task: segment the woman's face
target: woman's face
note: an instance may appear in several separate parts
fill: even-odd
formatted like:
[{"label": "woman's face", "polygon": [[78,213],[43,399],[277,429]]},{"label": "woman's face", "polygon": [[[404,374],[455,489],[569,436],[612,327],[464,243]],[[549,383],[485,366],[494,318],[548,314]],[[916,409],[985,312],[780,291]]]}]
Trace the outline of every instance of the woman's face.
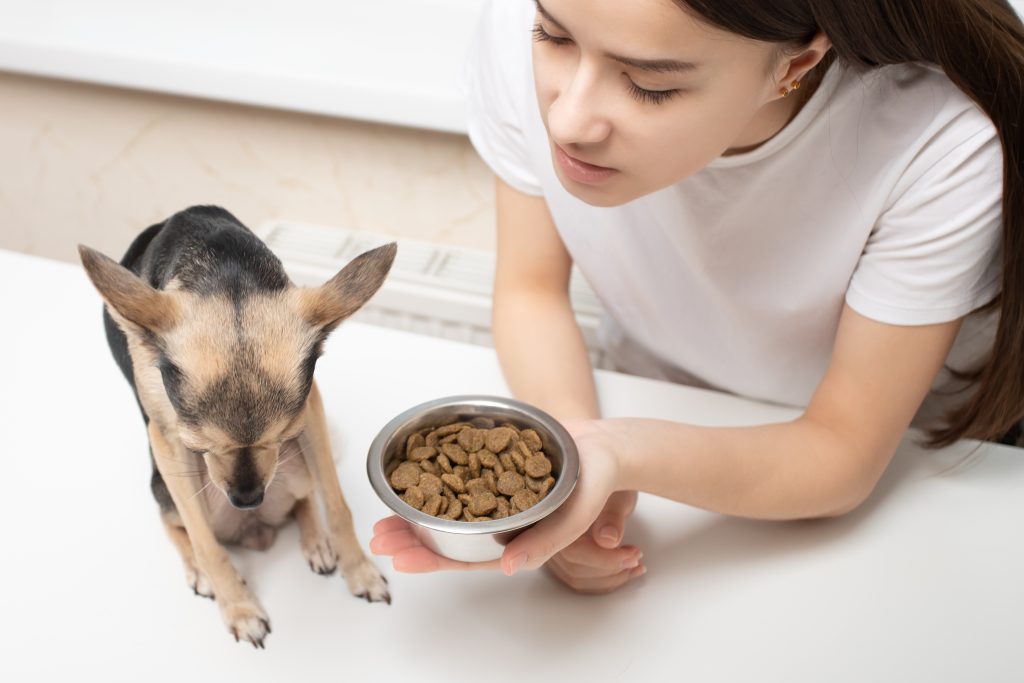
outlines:
[{"label": "woman's face", "polygon": [[780,99],[780,80],[788,71],[773,45],[749,40],[702,23],[669,0],[539,0],[533,51],[535,81],[542,116],[548,133],[554,165],[561,183],[573,195],[594,206],[617,206],[687,178],[721,154],[759,144],[783,128],[792,112],[791,102]]}]

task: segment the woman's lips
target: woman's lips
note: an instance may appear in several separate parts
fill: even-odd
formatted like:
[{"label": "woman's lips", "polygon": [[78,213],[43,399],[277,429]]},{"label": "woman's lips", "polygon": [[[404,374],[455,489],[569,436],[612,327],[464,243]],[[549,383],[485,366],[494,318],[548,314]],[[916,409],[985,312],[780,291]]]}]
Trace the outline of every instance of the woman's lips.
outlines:
[{"label": "woman's lips", "polygon": [[598,184],[605,181],[618,172],[616,169],[599,166],[584,162],[569,155],[559,146],[555,143],[555,158],[563,173],[572,180],[585,184]]}]

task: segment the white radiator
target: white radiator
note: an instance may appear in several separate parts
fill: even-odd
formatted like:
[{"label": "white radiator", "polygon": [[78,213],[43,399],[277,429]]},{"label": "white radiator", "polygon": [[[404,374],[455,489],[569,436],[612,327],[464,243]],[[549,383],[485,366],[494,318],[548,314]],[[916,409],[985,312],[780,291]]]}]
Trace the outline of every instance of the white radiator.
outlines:
[{"label": "white radiator", "polygon": [[[275,220],[260,225],[255,231],[281,259],[290,277],[299,285],[319,285],[326,281],[353,258],[363,252],[391,241],[398,241],[398,252],[392,269],[380,292],[352,318],[363,322],[487,346],[492,345],[490,324],[495,255],[490,251],[443,245],[331,226]],[[570,284],[570,298],[594,367],[606,367],[597,332],[603,312],[599,302],[580,274],[574,269]]]}]

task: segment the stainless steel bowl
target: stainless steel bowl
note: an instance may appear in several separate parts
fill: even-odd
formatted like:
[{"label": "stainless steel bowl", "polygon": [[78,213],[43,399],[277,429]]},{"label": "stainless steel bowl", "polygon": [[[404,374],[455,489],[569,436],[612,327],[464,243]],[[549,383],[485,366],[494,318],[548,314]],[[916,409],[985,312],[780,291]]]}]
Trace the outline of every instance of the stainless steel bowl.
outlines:
[{"label": "stainless steel bowl", "polygon": [[[579,456],[574,442],[564,427],[548,414],[523,402],[501,397],[474,395],[464,395],[441,398],[415,406],[401,413],[384,426],[371,445],[368,453],[367,470],[371,484],[382,501],[398,515],[409,522],[413,531],[424,545],[440,555],[456,560],[476,562],[500,558],[507,543],[517,535],[554,511],[566,500],[576,485],[579,473]],[[528,510],[499,520],[468,522],[440,519],[426,514],[406,504],[386,480],[385,471],[392,459],[403,457],[402,451],[410,434],[427,427],[438,427],[462,420],[484,429],[507,421],[521,429],[532,428],[540,435],[544,453],[549,457],[556,482],[548,495]]]}]

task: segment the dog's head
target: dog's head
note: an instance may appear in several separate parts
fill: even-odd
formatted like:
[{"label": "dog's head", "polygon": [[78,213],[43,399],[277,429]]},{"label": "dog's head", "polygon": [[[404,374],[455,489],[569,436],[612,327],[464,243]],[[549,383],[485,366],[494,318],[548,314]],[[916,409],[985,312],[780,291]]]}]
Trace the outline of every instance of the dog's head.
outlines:
[{"label": "dog's head", "polygon": [[94,250],[80,245],[80,254],[87,273],[107,304],[108,311],[129,339],[129,347],[138,349],[148,362],[142,369],[135,357],[135,383],[140,396],[157,396],[160,404],[173,407],[173,414],[162,419],[184,447],[202,455],[213,483],[222,490],[233,505],[242,508],[258,507],[276,470],[282,445],[303,431],[314,367],[328,333],[362,306],[381,286],[396,255],[395,243],[361,254],[318,289],[287,286],[275,291],[261,290],[202,293],[173,280],[163,289],[154,288],[126,268]]}]

